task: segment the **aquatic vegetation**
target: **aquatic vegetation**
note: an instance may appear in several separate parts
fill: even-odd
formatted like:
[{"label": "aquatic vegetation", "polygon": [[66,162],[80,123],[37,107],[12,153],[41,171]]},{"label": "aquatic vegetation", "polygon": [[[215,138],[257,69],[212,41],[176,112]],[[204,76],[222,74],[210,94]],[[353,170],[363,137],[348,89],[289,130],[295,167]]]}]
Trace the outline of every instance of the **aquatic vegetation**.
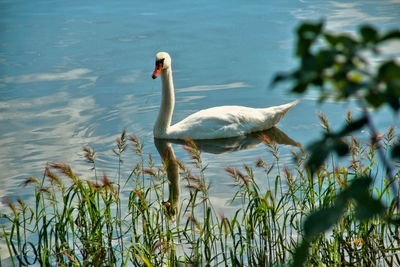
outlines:
[{"label": "aquatic vegetation", "polygon": [[[232,179],[233,193],[232,202],[241,203],[232,217],[217,213],[209,198],[210,183],[207,179],[207,168],[194,141],[186,140],[185,148],[193,162],[189,167],[176,159],[170,144],[163,142],[156,144],[164,161],[163,166],[155,166],[151,156],[143,156],[143,146],[136,137],[127,137],[125,131],[116,139],[117,147],[113,150],[119,163],[124,164],[120,157],[124,153],[134,153],[138,161],[126,178],[120,173],[114,182],[104,174],[98,176],[96,172],[96,152],[88,147],[84,148],[85,157],[94,175],[93,179],[84,179],[77,176],[69,165],[62,163],[49,164],[42,179],[27,178],[23,186],[35,186],[35,202],[26,204],[21,199],[15,203],[5,200],[12,213],[3,216],[9,221],[3,227],[2,235],[10,254],[9,261],[16,265],[48,264],[64,266],[68,265],[121,266],[127,265],[144,266],[181,265],[240,266],[261,266],[291,263],[296,247],[306,233],[317,233],[309,242],[312,252],[306,260],[310,265],[324,264],[328,265],[347,264],[365,265],[374,264],[400,265],[399,249],[398,224],[392,221],[397,210],[395,206],[390,204],[394,197],[389,191],[389,181],[376,160],[376,147],[354,137],[347,137],[351,152],[346,162],[327,161],[317,172],[314,180],[305,164],[307,156],[303,151],[292,151],[298,162],[293,169],[282,165],[279,155],[279,146],[265,137],[263,141],[274,162],[267,162],[260,158],[255,160],[254,166],[245,165],[241,168],[226,167],[227,179]],[[303,225],[306,217],[319,208],[325,209],[327,216],[330,209],[340,213],[340,219],[321,233],[318,224],[308,218],[308,225]],[[378,202],[363,203],[363,195],[347,194],[344,202],[337,208],[346,192],[351,192],[352,187],[367,187]],[[267,179],[274,182],[267,190],[262,190],[255,181],[254,168],[262,168]],[[387,134],[382,137],[385,152],[399,142],[399,135],[391,127]],[[354,207],[377,208],[381,215],[360,219],[361,210]],[[187,197],[181,199],[180,182],[183,190],[190,191]],[[327,130],[328,121],[325,116],[319,115]],[[361,177],[375,177],[373,182]],[[127,195],[129,201],[120,201]],[[386,209],[380,206],[381,202],[386,204]],[[170,195],[164,196],[167,187]]]}]

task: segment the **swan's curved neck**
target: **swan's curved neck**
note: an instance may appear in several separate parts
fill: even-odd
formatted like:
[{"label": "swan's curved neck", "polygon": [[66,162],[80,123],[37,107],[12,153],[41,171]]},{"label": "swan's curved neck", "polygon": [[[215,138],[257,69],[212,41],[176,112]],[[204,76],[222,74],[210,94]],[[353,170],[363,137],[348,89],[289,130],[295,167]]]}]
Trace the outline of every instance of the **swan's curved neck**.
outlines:
[{"label": "swan's curved neck", "polygon": [[175,102],[174,92],[174,88],[172,74],[172,69],[168,68],[161,71],[162,88],[162,92],[161,103],[159,112],[158,117],[154,126],[154,133],[155,137],[162,137],[167,131],[171,123],[172,116]]}]

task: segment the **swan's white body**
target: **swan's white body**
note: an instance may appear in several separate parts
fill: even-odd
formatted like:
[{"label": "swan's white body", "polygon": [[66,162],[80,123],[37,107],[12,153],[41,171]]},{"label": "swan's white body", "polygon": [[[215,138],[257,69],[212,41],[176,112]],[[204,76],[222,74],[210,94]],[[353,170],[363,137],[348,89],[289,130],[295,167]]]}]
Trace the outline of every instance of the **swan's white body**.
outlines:
[{"label": "swan's white body", "polygon": [[250,133],[265,130],[274,127],[286,113],[289,109],[296,105],[299,101],[294,101],[287,104],[265,108],[252,108],[241,106],[222,106],[201,110],[191,115],[179,122],[171,126],[171,122],[175,100],[170,56],[166,52],[161,52],[156,55],[156,68],[153,74],[153,80],[161,73],[162,85],[162,99],[159,114],[156,122],[154,126],[154,137],[165,139],[183,139],[187,137],[197,140],[202,139],[212,139],[232,137],[249,134]]}]

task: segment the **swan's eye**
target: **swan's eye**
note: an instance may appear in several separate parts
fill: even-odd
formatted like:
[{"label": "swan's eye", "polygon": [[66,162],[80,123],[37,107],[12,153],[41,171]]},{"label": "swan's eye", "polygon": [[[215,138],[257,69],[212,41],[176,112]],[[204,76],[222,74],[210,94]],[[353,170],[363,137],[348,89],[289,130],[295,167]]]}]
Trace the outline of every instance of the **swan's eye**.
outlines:
[{"label": "swan's eye", "polygon": [[165,58],[161,58],[163,59],[160,59],[156,61],[156,65],[160,65],[163,66]]}]

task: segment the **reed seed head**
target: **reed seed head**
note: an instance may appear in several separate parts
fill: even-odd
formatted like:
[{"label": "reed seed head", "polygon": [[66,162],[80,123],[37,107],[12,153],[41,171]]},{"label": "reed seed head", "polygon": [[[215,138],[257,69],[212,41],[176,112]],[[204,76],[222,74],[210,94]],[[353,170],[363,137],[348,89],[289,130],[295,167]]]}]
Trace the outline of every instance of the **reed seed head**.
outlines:
[{"label": "reed seed head", "polygon": [[321,122],[321,126],[328,134],[330,131],[330,127],[328,119],[322,112],[317,112],[317,116],[318,116]]},{"label": "reed seed head", "polygon": [[32,184],[33,183],[39,185],[37,186],[41,186],[42,184],[37,178],[33,177],[29,177],[25,179],[22,183],[22,184],[24,187],[28,185],[28,184]]},{"label": "reed seed head", "polygon": [[69,165],[65,163],[54,163],[50,164],[50,167],[55,169],[59,171],[65,175],[69,178],[76,184],[78,184],[79,183],[79,179],[73,172]]},{"label": "reed seed head", "polygon": [[96,154],[95,150],[90,148],[91,147],[84,147],[83,150],[85,152],[84,156],[87,160],[88,162],[93,164],[94,163],[96,158]]}]

